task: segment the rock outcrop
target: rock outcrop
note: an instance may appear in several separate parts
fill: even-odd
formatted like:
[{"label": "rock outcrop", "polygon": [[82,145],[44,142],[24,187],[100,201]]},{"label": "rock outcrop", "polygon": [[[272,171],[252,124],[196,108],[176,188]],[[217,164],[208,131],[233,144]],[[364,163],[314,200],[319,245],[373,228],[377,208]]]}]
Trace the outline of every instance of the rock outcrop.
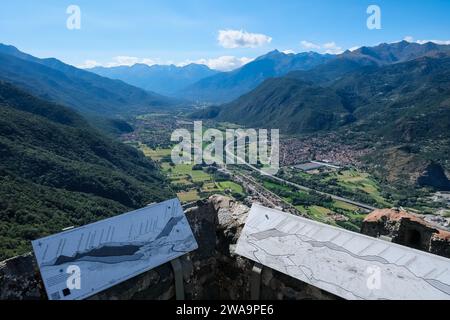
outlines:
[{"label": "rock outcrop", "polygon": [[[250,287],[252,274],[253,262],[234,253],[235,246],[249,211],[248,207],[227,197],[219,196],[214,196],[206,201],[199,201],[195,207],[189,208],[185,212],[198,243],[199,249],[180,258],[183,267],[184,275],[185,295],[187,300],[210,299],[251,299]],[[31,253],[0,263],[0,299],[46,299],[46,295],[34,257]],[[170,264],[168,263],[144,273],[94,296],[90,299],[157,299],[162,300],[173,299],[175,294],[173,273]],[[307,284],[265,267],[262,272],[260,294],[262,299],[335,299],[336,297]]]},{"label": "rock outcrop", "polygon": [[433,164],[428,165],[417,181],[420,186],[429,186],[439,190],[446,191],[450,191],[450,181],[446,175],[444,170],[441,165],[435,163],[431,163]]}]

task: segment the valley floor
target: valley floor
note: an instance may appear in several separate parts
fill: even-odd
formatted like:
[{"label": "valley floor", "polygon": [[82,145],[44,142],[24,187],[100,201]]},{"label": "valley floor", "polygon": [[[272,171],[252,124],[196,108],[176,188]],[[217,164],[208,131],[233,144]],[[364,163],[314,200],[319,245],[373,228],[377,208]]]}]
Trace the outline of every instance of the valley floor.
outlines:
[{"label": "valley floor", "polygon": [[[430,190],[413,188],[406,190],[381,182],[369,172],[369,168],[363,165],[362,158],[374,150],[373,148],[355,143],[354,147],[347,143],[341,142],[338,137],[324,136],[304,137],[300,139],[291,137],[281,137],[280,159],[282,167],[277,176],[277,180],[265,178],[249,169],[241,166],[229,166],[225,167],[211,166],[176,165],[172,163],[170,135],[176,129],[185,128],[192,132],[193,122],[180,116],[169,114],[150,114],[138,117],[134,123],[136,130],[132,135],[124,135],[123,140],[141,150],[144,154],[157,162],[161,170],[170,181],[171,186],[182,202],[187,203],[203,199],[215,193],[231,195],[239,199],[250,198],[286,208],[297,214],[308,216],[316,220],[343,227],[358,232],[368,208],[402,207],[413,212],[430,214],[434,221],[442,227],[448,227],[450,223],[448,215],[449,203],[437,199]],[[303,170],[295,166],[313,160],[336,165],[322,166],[315,170]],[[222,129],[239,127],[231,124],[207,122],[204,127]],[[331,199],[328,194],[337,197]],[[365,205],[358,207],[358,202]],[[300,190],[297,185],[305,188]]]}]

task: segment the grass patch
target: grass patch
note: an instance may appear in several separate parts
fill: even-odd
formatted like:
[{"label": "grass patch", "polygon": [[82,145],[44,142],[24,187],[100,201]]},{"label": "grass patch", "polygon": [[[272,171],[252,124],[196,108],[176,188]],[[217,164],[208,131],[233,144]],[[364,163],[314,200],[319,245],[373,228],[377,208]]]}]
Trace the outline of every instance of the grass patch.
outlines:
[{"label": "grass patch", "polygon": [[171,183],[175,185],[188,186],[192,185],[192,182],[190,181],[186,178],[182,178],[178,179],[175,179],[171,180]]},{"label": "grass patch", "polygon": [[327,216],[330,212],[331,214],[331,210],[328,209],[323,207],[314,205],[315,206],[310,206],[308,209],[309,213],[313,216],[318,217],[322,217]]},{"label": "grass patch", "polygon": [[244,193],[243,187],[240,185],[234,182],[230,181],[220,181],[222,182],[218,182],[218,185],[221,190],[230,190],[234,193],[237,193],[243,195]]},{"label": "grass patch", "polygon": [[[307,172],[299,171],[295,173],[297,174],[296,175],[301,178],[303,179],[310,180],[311,178],[311,174],[305,173]],[[297,168],[296,170],[298,170]]]},{"label": "grass patch", "polygon": [[343,202],[342,201],[334,200],[332,206],[335,208],[337,208],[349,211],[357,211],[359,208],[354,205]]},{"label": "grass patch", "polygon": [[151,114],[140,115],[135,118],[138,120],[144,120],[156,118],[168,116],[170,114],[166,113],[149,113]]},{"label": "grass patch", "polygon": [[447,218],[450,217],[450,210],[445,210],[442,215],[444,215],[442,216]]},{"label": "grass patch", "polygon": [[344,170],[339,173],[335,173],[331,174],[329,179],[333,178],[337,179],[339,185],[353,192],[363,191],[368,194],[377,202],[385,206],[391,205],[382,197],[380,192],[380,188],[373,178],[367,173],[361,172],[354,170]]},{"label": "grass patch", "polygon": [[195,190],[191,190],[189,191],[177,193],[177,195],[179,199],[182,203],[185,203],[199,200],[200,198],[197,191]]},{"label": "grass patch", "polygon": [[332,212],[332,211],[326,208],[320,206],[314,205],[312,206],[306,207],[306,214],[312,218],[313,220],[321,222],[330,224],[335,225],[335,224],[334,220],[330,219],[327,215]]},{"label": "grass patch", "polygon": [[147,146],[147,145],[140,143],[139,144],[139,149],[143,152],[145,156],[150,158],[155,161],[161,161],[162,158],[166,157],[171,155],[171,149],[152,149]]},{"label": "grass patch", "polygon": [[203,182],[212,181],[211,175],[207,173],[202,170],[192,170],[192,165],[188,164],[180,164],[172,166],[168,163],[162,163],[162,167],[171,180],[186,180],[190,179],[193,183],[199,182]]},{"label": "grass patch", "polygon": [[194,183],[211,182],[213,181],[212,176],[202,170],[192,170],[193,165],[189,164],[182,164],[172,165],[166,161],[160,161],[167,157],[171,155],[171,149],[152,149],[148,147],[144,144],[140,143],[139,147],[147,157],[149,157],[153,160],[159,162],[163,172],[165,173],[170,180],[172,184],[177,185],[181,185],[190,186]]},{"label": "grass patch", "polygon": [[203,184],[202,191],[203,192],[212,193],[210,192],[220,191],[220,190],[214,182],[208,182]]},{"label": "grass patch", "polygon": [[272,191],[281,190],[285,191],[290,192],[292,191],[292,187],[291,187],[284,185],[279,184],[274,182],[268,181],[267,180],[263,182],[263,186],[268,189]]},{"label": "grass patch", "polygon": [[308,211],[306,207],[302,205],[297,205],[299,206],[295,206],[296,209],[303,214],[308,214]]}]

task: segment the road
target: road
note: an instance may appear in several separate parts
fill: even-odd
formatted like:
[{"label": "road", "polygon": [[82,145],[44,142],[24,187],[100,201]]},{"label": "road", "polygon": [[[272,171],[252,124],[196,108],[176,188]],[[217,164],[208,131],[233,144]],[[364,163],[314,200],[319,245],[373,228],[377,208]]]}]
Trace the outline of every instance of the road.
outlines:
[{"label": "road", "polygon": [[[299,189],[300,190],[308,191],[312,191],[322,195],[327,196],[335,200],[344,202],[345,203],[350,204],[363,209],[371,211],[376,210],[377,208],[369,205],[343,197],[320,191],[291,182],[273,175],[268,175],[262,171],[262,170],[247,162],[243,159],[237,156],[234,152],[234,141],[229,143],[225,147],[225,151],[228,156],[233,157],[245,164],[249,168],[260,173],[260,174],[269,178],[276,181],[281,182]],[[233,150],[229,150],[229,148],[233,143]]]}]

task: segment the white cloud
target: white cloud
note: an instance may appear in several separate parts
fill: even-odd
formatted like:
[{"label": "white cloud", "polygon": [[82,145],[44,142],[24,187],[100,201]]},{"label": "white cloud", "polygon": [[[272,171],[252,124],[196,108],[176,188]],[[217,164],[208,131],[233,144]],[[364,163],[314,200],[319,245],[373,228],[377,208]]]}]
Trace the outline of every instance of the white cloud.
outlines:
[{"label": "white cloud", "polygon": [[417,40],[417,43],[422,44],[424,44],[430,42],[441,45],[450,45],[450,40]]},{"label": "white cloud", "polygon": [[137,64],[145,64],[150,66],[155,64],[158,63],[154,60],[149,58],[141,58],[130,56],[118,56],[113,58],[111,62],[105,64],[105,67],[127,66],[131,66]]},{"label": "white cloud", "polygon": [[339,54],[343,52],[343,49],[334,42],[330,42],[322,44],[318,44],[311,42],[303,40],[302,42],[301,40],[301,46],[305,49],[310,50],[314,50],[329,54]]},{"label": "white cloud", "polygon": [[117,56],[105,63],[101,63],[95,60],[85,60],[82,64],[77,66],[78,68],[87,69],[97,67],[102,67],[109,68],[121,66],[131,66],[137,64],[145,64],[151,66],[156,64],[163,65],[169,65],[174,64],[177,66],[184,66],[192,63],[205,65],[212,69],[222,71],[230,71],[238,68],[254,60],[253,58],[230,56],[226,56],[222,56],[215,58],[205,58],[194,60],[186,60],[178,63],[171,60],[163,61],[160,59],[140,58],[131,56]]},{"label": "white cloud", "polygon": [[220,71],[230,71],[238,68],[254,60],[250,58],[244,57],[239,58],[234,56],[220,56],[222,57],[206,59],[190,60],[177,64],[179,66],[184,66],[190,64],[190,63],[203,64],[207,66],[212,69]]},{"label": "white cloud", "polygon": [[414,42],[420,44],[424,44],[430,42],[441,45],[450,45],[450,40],[413,40],[415,39],[411,36],[408,36],[404,38],[404,40],[412,43]]},{"label": "white cloud", "polygon": [[321,49],[321,46],[317,44],[303,40],[302,42],[301,40],[301,43],[302,47],[306,49],[313,50],[313,49],[317,50]]},{"label": "white cloud", "polygon": [[356,46],[352,47],[348,50],[352,52],[357,50],[358,49],[362,47],[359,46]]},{"label": "white cloud", "polygon": [[289,49],[287,50],[283,50],[282,53],[287,54],[295,54],[297,53],[293,50]]},{"label": "white cloud", "polygon": [[272,41],[272,38],[266,35],[262,34],[250,33],[243,30],[219,30],[218,41],[222,47],[230,49],[243,47],[248,48],[253,48],[262,46],[268,44]]},{"label": "white cloud", "polygon": [[83,64],[77,66],[78,68],[85,69],[97,67],[102,66],[102,64],[94,60],[85,60],[83,63]]},{"label": "white cloud", "polygon": [[105,63],[101,63],[94,60],[86,60],[86,61],[77,67],[84,69],[98,67],[104,67],[108,68],[122,66],[131,66],[135,64],[146,64],[150,66],[155,64],[157,63],[155,60],[147,58],[141,58],[129,56],[117,56],[113,58],[112,57],[112,61]]},{"label": "white cloud", "polygon": [[331,42],[323,44],[323,48],[325,49],[325,53],[330,54],[339,54],[343,52],[342,48],[338,46],[335,42]]},{"label": "white cloud", "polygon": [[113,58],[113,62],[111,62],[109,63],[109,67],[118,66],[131,66],[137,63],[139,63],[140,59],[136,57],[126,56],[118,56]]}]

